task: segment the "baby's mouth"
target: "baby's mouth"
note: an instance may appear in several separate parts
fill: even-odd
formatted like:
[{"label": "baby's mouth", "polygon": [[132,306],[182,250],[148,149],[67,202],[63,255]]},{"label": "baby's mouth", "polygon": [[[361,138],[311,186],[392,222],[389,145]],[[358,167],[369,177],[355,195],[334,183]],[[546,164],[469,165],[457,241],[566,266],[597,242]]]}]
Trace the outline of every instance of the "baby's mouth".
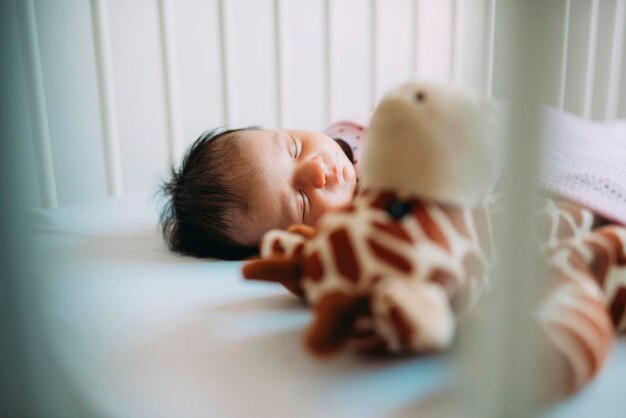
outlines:
[{"label": "baby's mouth", "polygon": [[335,140],[352,164],[354,164],[354,159],[353,152],[350,146],[344,141],[340,139],[335,138]]}]

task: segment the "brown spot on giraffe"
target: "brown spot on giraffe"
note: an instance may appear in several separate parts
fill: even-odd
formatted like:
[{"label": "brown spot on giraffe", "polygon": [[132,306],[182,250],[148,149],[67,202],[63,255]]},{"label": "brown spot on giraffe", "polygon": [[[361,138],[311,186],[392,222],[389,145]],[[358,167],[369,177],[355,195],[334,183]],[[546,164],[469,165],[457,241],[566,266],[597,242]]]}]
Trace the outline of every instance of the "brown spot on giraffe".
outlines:
[{"label": "brown spot on giraffe", "polygon": [[329,236],[329,239],[335,264],[341,276],[351,282],[355,283],[359,280],[361,273],[361,269],[347,229],[345,227],[332,232]]},{"label": "brown spot on giraffe", "polygon": [[449,253],[450,249],[448,241],[446,237],[437,223],[432,218],[428,212],[427,208],[423,205],[419,205],[414,209],[414,214],[417,220],[420,224],[423,230],[428,237],[434,242],[442,247]]},{"label": "brown spot on giraffe", "polygon": [[309,278],[315,282],[319,282],[323,278],[324,274],[324,268],[321,262],[320,256],[318,251],[313,251],[309,256],[304,259],[303,264],[303,270],[304,276]]},{"label": "brown spot on giraffe", "polygon": [[600,232],[611,244],[615,252],[615,260],[618,266],[622,266],[626,265],[626,254],[623,243],[619,237],[616,233],[610,230],[604,230]]},{"label": "brown spot on giraffe", "polygon": [[407,274],[413,272],[413,267],[412,263],[403,256],[385,246],[379,244],[371,238],[367,238],[367,243],[370,249],[375,256],[381,261]]},{"label": "brown spot on giraffe", "polygon": [[607,248],[595,242],[588,242],[587,244],[593,252],[593,257],[589,267],[584,263],[582,257],[573,250],[568,259],[574,267],[585,272],[589,268],[595,281],[603,288],[605,283],[606,278],[611,265],[611,256]]},{"label": "brown spot on giraffe", "polygon": [[272,252],[277,255],[281,255],[285,254],[285,249],[282,245],[279,238],[277,238],[273,241],[272,248]]},{"label": "brown spot on giraffe", "polygon": [[403,226],[399,223],[385,223],[378,221],[373,221],[372,225],[376,230],[387,234],[397,238],[411,244],[415,241],[413,239],[409,234]]},{"label": "brown spot on giraffe", "polygon": [[621,287],[616,293],[610,305],[610,313],[613,323],[616,327],[619,326],[624,316],[626,309],[626,287]]}]

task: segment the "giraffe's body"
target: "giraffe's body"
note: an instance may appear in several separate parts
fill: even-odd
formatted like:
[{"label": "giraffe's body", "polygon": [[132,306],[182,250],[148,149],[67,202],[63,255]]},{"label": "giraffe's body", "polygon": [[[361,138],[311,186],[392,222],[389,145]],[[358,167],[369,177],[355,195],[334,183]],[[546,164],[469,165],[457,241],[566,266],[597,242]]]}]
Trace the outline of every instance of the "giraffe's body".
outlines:
[{"label": "giraffe's body", "polygon": [[[490,221],[486,209],[465,209],[425,202],[415,199],[400,199],[391,193],[363,193],[356,197],[350,208],[325,216],[314,237],[308,238],[296,232],[274,230],[265,236],[261,245],[261,257],[284,256],[302,266],[296,282],[310,305],[324,306],[326,298],[333,298],[339,293],[357,301],[373,296],[368,306],[374,319],[370,325],[377,336],[384,335],[386,348],[392,351],[440,349],[448,345],[453,335],[455,314],[461,314],[475,304],[487,287],[492,245]],[[414,311],[424,309],[423,313],[403,313],[405,304],[396,299],[425,290],[425,286],[430,287],[431,297],[422,303],[439,303],[442,313],[427,324],[403,326],[399,322],[411,322],[413,318],[429,317],[435,313],[421,306],[406,306]],[[400,209],[403,204],[406,211],[396,218],[389,213]],[[436,331],[432,336],[423,329],[426,325]],[[394,284],[394,279],[402,279],[402,285]],[[248,274],[253,276],[262,274],[248,270]],[[373,338],[368,338],[370,344],[380,342]],[[363,334],[362,330],[346,334]],[[398,313],[390,315],[394,308]]]}]

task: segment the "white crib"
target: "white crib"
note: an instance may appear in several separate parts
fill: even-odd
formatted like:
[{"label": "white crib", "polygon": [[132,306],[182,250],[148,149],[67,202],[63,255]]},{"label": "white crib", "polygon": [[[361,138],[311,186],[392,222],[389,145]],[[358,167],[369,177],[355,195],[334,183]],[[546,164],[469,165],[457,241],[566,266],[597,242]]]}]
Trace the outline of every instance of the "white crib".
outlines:
[{"label": "white crib", "polygon": [[[512,53],[509,26],[516,20],[509,0],[17,0],[0,4],[8,69],[13,85],[14,117],[9,128],[16,155],[23,156],[23,185],[29,210],[26,218],[36,238],[30,243],[41,267],[31,270],[39,278],[26,287],[37,306],[37,334],[30,336],[38,360],[39,408],[46,416],[163,417],[303,416],[400,417],[422,414],[457,415],[447,401],[454,368],[448,357],[374,362],[350,356],[326,363],[309,359],[297,343],[309,313],[281,290],[268,285],[241,283],[238,263],[201,261],[169,255],[157,232],[154,192],[188,145],[209,127],[257,125],[321,129],[332,120],[368,113],[387,89],[409,78],[446,80],[483,89],[501,100],[509,96]],[[545,0],[536,29],[542,32],[542,74],[535,79],[544,103],[594,120],[626,119],[626,0]],[[620,377],[626,375],[626,347],[622,341],[605,372],[589,390],[547,412],[551,416],[590,416],[601,402],[605,416],[618,416],[621,397]]]}]

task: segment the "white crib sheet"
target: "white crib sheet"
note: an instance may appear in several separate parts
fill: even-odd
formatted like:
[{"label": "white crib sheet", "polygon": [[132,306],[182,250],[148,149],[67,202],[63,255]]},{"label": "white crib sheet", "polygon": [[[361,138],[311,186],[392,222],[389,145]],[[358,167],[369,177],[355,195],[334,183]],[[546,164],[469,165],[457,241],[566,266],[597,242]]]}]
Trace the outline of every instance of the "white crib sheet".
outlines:
[{"label": "white crib sheet", "polygon": [[[36,246],[36,284],[34,290],[43,322],[36,337],[40,346],[38,370],[46,395],[42,403],[52,416],[157,417],[375,417],[456,416],[450,390],[455,373],[445,356],[380,360],[347,353],[327,361],[313,359],[301,349],[301,333],[311,317],[306,307],[277,285],[242,281],[239,262],[205,261],[169,254],[157,231],[155,204],[146,194],[89,205],[52,211],[37,210],[28,215]],[[597,381],[583,393],[551,410],[549,416],[619,416],[626,373],[626,345],[621,341],[609,365]]]}]

